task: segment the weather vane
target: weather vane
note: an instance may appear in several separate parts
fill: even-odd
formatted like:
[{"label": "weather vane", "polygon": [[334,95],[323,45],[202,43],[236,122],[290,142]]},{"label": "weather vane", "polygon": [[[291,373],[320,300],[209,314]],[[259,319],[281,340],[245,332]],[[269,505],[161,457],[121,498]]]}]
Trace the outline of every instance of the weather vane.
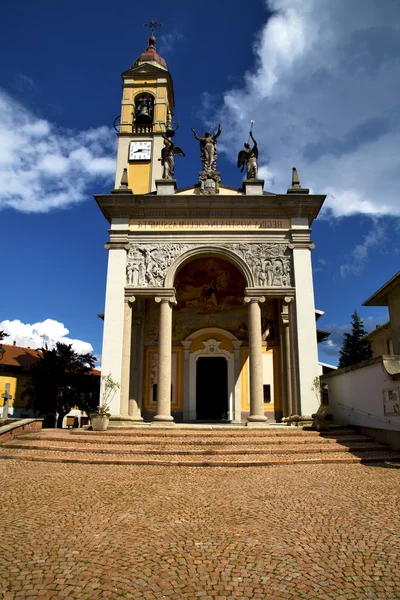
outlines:
[{"label": "weather vane", "polygon": [[151,28],[152,35],[154,35],[155,29],[158,27],[164,26],[162,25],[164,24],[158,23],[157,24],[156,17],[152,17],[151,22],[143,25]]}]

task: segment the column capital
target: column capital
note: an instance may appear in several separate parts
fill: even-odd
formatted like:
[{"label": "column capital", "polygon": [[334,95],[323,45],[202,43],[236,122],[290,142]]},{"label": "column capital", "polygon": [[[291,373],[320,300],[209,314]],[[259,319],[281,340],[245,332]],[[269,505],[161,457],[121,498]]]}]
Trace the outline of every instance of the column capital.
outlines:
[{"label": "column capital", "polygon": [[126,242],[115,240],[111,240],[105,244],[104,247],[107,250],[123,250],[127,251],[129,250],[129,246]]},{"label": "column capital", "polygon": [[136,297],[134,296],[130,296],[127,298],[126,299],[128,306],[132,307],[136,300]]},{"label": "column capital", "polygon": [[293,296],[285,296],[283,299],[283,303],[286,305],[290,304],[293,300],[294,299]]},{"label": "column capital", "polygon": [[265,296],[245,296],[244,301],[246,303],[264,303],[266,299],[265,300]]},{"label": "column capital", "polygon": [[175,297],[173,296],[167,297],[165,296],[161,297],[157,296],[154,298],[156,303],[169,303],[173,306],[177,304],[177,301]]}]

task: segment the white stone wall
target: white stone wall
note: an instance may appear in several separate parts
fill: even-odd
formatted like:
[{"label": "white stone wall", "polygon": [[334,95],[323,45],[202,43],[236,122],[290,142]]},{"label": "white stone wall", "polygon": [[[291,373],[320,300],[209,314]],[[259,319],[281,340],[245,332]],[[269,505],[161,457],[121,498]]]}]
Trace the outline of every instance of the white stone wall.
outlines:
[{"label": "white stone wall", "polygon": [[323,381],[328,385],[328,393],[329,401],[328,412],[334,414],[334,420],[339,423],[379,429],[400,430],[400,416],[384,416],[383,390],[400,388],[400,381],[390,379],[384,370],[380,359],[374,359],[374,361],[362,367],[350,370],[341,370],[324,377]]}]

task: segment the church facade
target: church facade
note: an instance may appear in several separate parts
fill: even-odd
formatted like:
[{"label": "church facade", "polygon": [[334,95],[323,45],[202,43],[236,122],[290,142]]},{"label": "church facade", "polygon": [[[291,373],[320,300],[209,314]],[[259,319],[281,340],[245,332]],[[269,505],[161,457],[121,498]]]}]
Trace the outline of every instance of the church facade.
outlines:
[{"label": "church facade", "polygon": [[263,181],[257,178],[257,144],[243,151],[241,161],[249,174],[240,190],[222,184],[216,165],[217,134],[206,133],[201,137],[194,134],[200,145],[203,166],[198,183],[189,188],[179,189],[173,177],[175,157],[182,152],[173,142],[174,83],[164,61],[157,52],[154,38],[150,36],[148,48],[123,75],[122,111],[119,126],[115,187],[110,194],[94,196],[109,224],[108,262],[102,358],[102,372],[121,384],[111,404],[112,420],[127,424],[144,420],[162,423],[206,421],[241,422],[256,426],[292,415],[309,415],[319,407],[312,387],[313,380],[319,373],[311,255],[310,225],[317,216],[325,197],[311,194],[301,186],[294,168],[291,186],[285,194],[274,194],[263,191]]}]

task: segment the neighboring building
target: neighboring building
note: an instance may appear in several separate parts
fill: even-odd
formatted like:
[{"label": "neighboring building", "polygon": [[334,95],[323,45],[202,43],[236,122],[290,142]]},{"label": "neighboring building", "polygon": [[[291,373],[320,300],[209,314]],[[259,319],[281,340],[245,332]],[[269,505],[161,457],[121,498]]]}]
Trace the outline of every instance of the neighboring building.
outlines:
[{"label": "neighboring building", "polygon": [[[13,345],[8,345],[1,342],[4,353],[0,363],[0,417],[4,403],[3,394],[7,392],[12,397],[8,402],[8,415],[14,417],[34,417],[37,413],[27,407],[28,402],[28,398],[21,399],[22,393],[29,378],[29,368],[41,357],[40,350],[20,347],[14,341]],[[100,377],[102,373],[98,370],[94,369],[90,372]],[[75,411],[77,414],[81,411]]]},{"label": "neighboring building", "polygon": [[[363,304],[363,306],[387,306],[389,310],[389,322],[382,327],[389,325],[389,329],[385,332],[383,332],[375,337],[370,338],[373,345],[377,340],[377,346],[382,343],[385,336],[390,335],[387,339],[387,346],[385,350],[382,354],[391,354],[400,355],[400,270],[369,298]],[[375,357],[375,349],[374,354]]]},{"label": "neighboring building", "polygon": [[8,345],[3,342],[1,344],[5,351],[0,363],[0,407],[2,407],[4,402],[2,396],[7,390],[11,397],[8,403],[8,413],[14,417],[31,416],[31,412],[27,407],[27,399],[22,400],[21,395],[29,376],[28,370],[36,361],[40,356],[38,351],[30,348],[24,348],[17,346],[15,342],[11,345]]},{"label": "neighboring building", "polygon": [[358,426],[366,433],[383,442],[391,444],[395,448],[400,449],[400,271],[364,302],[363,306],[389,306],[390,322],[378,327],[362,339],[370,339],[373,352],[373,359],[323,375],[323,382],[328,386],[329,410],[334,416],[336,422]]},{"label": "neighboring building", "polygon": [[[204,420],[259,423],[295,414],[311,414],[319,407],[311,385],[319,372],[313,284],[312,280],[310,227],[322,207],[325,195],[312,195],[301,186],[295,168],[292,174],[292,184],[285,195],[263,192],[263,181],[256,178],[254,160],[247,163],[248,176],[241,189],[224,185],[216,166],[216,133],[198,137],[202,150],[202,167],[196,184],[179,190],[174,179],[172,146],[174,95],[172,78],[163,59],[156,51],[155,38],[151,35],[148,48],[122,76],[122,106],[119,132],[115,187],[110,194],[94,196],[110,226],[110,232],[102,359],[102,371],[122,384],[111,406],[113,421],[129,422],[154,419],[157,423]],[[327,332],[320,332],[319,338],[326,338]]]},{"label": "neighboring building", "polygon": [[366,335],[363,339],[370,341],[371,345],[372,355],[373,358],[384,355],[394,355],[392,332],[390,321],[382,325],[377,325],[376,328]]}]

